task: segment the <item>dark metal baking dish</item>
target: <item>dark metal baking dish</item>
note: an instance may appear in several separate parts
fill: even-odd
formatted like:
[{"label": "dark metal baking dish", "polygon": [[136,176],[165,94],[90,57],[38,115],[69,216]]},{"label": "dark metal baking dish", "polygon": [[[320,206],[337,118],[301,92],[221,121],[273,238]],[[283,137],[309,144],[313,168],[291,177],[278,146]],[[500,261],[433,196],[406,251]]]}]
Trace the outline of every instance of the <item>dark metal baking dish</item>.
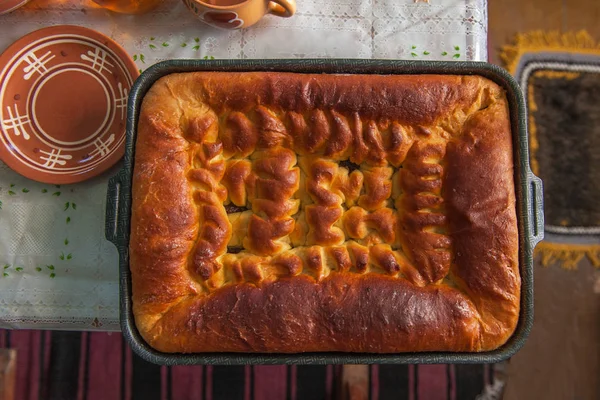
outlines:
[{"label": "dark metal baking dish", "polygon": [[[533,323],[533,249],[543,236],[542,184],[540,179],[531,173],[529,161],[527,127],[524,100],[518,84],[506,71],[491,64],[475,62],[427,62],[335,59],[323,60],[182,60],[166,61],[152,66],[141,75],[135,83],[129,95],[126,150],[123,169],[109,181],[106,221],[106,237],[117,246],[120,259],[120,316],[123,333],[136,353],[146,360],[160,364],[301,364],[454,363],[492,363],[511,357],[524,344]],[[391,74],[442,74],[479,75],[491,79],[507,91],[513,135],[519,235],[519,259],[522,282],[521,310],[517,328],[506,344],[493,351],[478,353],[463,353],[441,352],[384,354],[342,353],[259,354],[253,353],[216,353],[170,354],[156,351],[145,342],[136,328],[132,311],[131,282],[128,251],[130,232],[131,184],[132,179],[138,118],[142,101],[146,93],[158,79],[169,74],[194,71],[280,71],[302,73]]]}]

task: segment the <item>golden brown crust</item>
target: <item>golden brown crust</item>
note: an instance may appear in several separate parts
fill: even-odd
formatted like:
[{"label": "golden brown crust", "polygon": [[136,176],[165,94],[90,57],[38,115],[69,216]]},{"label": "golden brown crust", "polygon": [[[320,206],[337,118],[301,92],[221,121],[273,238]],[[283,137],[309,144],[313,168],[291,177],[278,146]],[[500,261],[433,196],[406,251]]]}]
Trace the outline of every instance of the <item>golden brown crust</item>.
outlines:
[{"label": "golden brown crust", "polygon": [[349,351],[362,352],[447,351],[485,351],[502,346],[515,329],[519,313],[520,285],[511,136],[506,97],[498,86],[482,77],[417,75],[413,76],[310,75],[277,73],[190,73],[169,75],[155,83],[144,99],[139,121],[134,173],[130,252],[135,320],[140,333],[151,346],[164,352],[197,352],[220,351],[261,352]]}]

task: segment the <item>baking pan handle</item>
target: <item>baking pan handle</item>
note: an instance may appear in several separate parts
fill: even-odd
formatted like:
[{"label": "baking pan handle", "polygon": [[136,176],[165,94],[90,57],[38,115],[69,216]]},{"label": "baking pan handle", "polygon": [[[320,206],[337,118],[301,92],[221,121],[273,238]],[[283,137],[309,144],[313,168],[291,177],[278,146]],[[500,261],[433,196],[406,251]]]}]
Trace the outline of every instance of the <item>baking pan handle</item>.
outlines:
[{"label": "baking pan handle", "polygon": [[532,240],[532,246],[535,247],[544,237],[544,218],[543,195],[543,184],[540,178],[530,173],[529,184],[531,192],[531,198],[532,204],[531,211],[532,230],[531,234]]},{"label": "baking pan handle", "polygon": [[117,239],[118,235],[119,207],[122,185],[122,179],[121,170],[119,173],[110,178],[108,184],[105,225],[105,235],[107,239],[118,247]]}]

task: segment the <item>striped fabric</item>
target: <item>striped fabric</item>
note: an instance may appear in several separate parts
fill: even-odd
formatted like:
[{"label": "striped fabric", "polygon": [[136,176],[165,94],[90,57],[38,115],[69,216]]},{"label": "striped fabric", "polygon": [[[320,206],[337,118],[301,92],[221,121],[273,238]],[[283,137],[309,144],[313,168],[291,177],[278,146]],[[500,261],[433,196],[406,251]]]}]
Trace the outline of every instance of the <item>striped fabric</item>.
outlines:
[{"label": "striped fabric", "polygon": [[[343,369],[342,365],[312,366],[222,366],[162,367],[144,361],[132,353],[120,334],[52,331],[0,330],[0,347],[17,349],[17,400],[106,400],[171,400],[187,399],[194,400],[269,400],[340,399],[340,385]],[[369,400],[401,399],[418,400],[451,400],[474,399],[483,392],[485,385],[493,385],[493,368],[487,365],[377,365],[369,368]]]}]

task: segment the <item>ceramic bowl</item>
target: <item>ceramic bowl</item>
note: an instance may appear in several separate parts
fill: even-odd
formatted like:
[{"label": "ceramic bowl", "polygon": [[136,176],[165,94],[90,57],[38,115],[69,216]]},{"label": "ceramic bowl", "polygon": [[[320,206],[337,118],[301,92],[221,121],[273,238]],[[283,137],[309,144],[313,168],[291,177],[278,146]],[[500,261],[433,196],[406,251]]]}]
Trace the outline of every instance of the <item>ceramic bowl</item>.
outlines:
[{"label": "ceramic bowl", "polygon": [[79,182],[99,174],[114,165],[124,154],[125,130],[127,98],[132,85],[139,72],[133,61],[123,49],[109,38],[98,32],[78,26],[54,26],[30,33],[12,44],[0,57],[0,159],[17,172],[33,180],[54,184]]}]

